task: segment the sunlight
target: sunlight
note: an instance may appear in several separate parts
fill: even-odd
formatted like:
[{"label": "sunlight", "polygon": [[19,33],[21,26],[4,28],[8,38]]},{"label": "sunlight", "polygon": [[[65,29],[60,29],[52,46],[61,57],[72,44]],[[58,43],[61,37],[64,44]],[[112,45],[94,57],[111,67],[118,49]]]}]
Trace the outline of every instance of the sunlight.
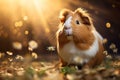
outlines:
[{"label": "sunlight", "polygon": [[[6,25],[7,22],[9,24],[6,27],[7,29],[11,31],[11,35],[14,35],[9,37],[14,40],[16,40],[18,38],[20,40],[25,37],[24,34],[27,35],[31,34],[31,32],[27,29],[31,28],[34,33],[33,32],[33,36],[37,37],[41,36],[49,38],[48,37],[51,31],[51,29],[55,27],[56,26],[52,27],[52,26],[48,24],[58,24],[56,23],[49,23],[53,21],[51,20],[55,20],[55,17],[56,19],[58,15],[56,15],[60,10],[61,8],[62,10],[63,5],[64,5],[61,0],[60,1],[52,0],[54,1],[46,0],[28,0],[30,1],[26,0],[0,0],[0,6],[1,4],[0,12],[1,12],[0,14],[4,16],[2,18],[6,20],[1,21],[2,19],[0,21],[0,25],[1,23]],[[32,26],[25,26],[29,24]],[[14,37],[15,35],[16,37],[16,38]],[[45,35],[40,35],[43,34]]]},{"label": "sunlight", "polygon": [[[0,31],[0,35],[9,36],[9,39],[12,41],[19,41],[27,46],[27,44],[31,39],[38,40],[36,41],[40,44],[42,43],[47,44],[49,43],[49,45],[55,44],[55,34],[58,28],[59,20],[58,18],[60,10],[64,8],[68,8],[72,10],[77,7],[72,8],[71,4],[74,5],[79,6],[77,5],[87,5],[87,7],[91,5],[85,4],[86,2],[82,4],[80,4],[80,1],[78,0],[73,1],[67,0],[66,1],[62,0],[29,0],[0,0],[0,6],[1,4],[0,11],[0,26],[2,26],[4,27],[4,31]],[[38,45],[40,46],[42,45]]]}]

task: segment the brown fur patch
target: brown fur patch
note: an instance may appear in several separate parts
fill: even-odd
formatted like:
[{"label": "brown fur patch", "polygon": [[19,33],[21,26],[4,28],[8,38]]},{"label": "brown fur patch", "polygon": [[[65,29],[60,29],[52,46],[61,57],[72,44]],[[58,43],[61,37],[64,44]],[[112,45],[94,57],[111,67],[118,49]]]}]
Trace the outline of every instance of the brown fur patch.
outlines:
[{"label": "brown fur patch", "polygon": [[[60,12],[60,22],[61,20],[60,24],[64,24],[64,23],[70,15],[71,16],[72,16],[71,26],[72,28],[72,33],[73,41],[78,49],[83,50],[88,50],[93,43],[95,39],[95,37],[93,33],[91,32],[96,29],[94,27],[92,21],[92,20],[89,15],[88,13],[80,8],[79,8],[73,12],[69,10],[66,9],[62,10],[61,14]],[[95,56],[96,57],[91,58],[91,60],[85,65],[84,66],[94,67],[95,66],[101,63],[104,57],[103,52],[104,51],[103,44],[102,45],[101,40],[97,41],[99,42],[99,49]],[[63,48],[65,44],[66,44],[71,40],[68,40],[66,35],[65,35],[63,26],[64,25],[60,25],[60,27],[61,27],[59,30],[61,29],[61,32],[60,30],[57,34],[57,45],[59,46],[58,51]],[[60,61],[61,61],[62,65],[66,65],[68,63],[66,62],[61,58],[64,57],[64,56],[61,57],[62,56],[58,56],[60,57]],[[80,24],[77,24],[76,21],[78,22],[78,20]],[[62,30],[61,28],[62,28],[63,28]],[[62,54],[61,52],[60,54]]]},{"label": "brown fur patch", "polygon": [[65,35],[64,31],[60,31],[59,33],[58,31],[58,37],[57,35],[58,40],[57,38],[58,42],[57,44],[59,44],[59,48],[64,48],[62,47],[70,41],[68,40],[66,35]]},{"label": "brown fur patch", "polygon": [[68,16],[69,15],[73,12],[67,9],[63,9],[60,13],[59,18],[62,23],[64,23]]},{"label": "brown fur patch", "polygon": [[[84,50],[88,49],[92,44],[95,38],[92,32],[92,26],[91,25],[87,25],[83,23],[83,21],[80,16],[76,13],[75,12],[73,17],[72,15],[72,23],[71,21],[73,32],[73,39],[76,45],[79,49]],[[77,20],[81,23],[79,25],[74,22]]]}]

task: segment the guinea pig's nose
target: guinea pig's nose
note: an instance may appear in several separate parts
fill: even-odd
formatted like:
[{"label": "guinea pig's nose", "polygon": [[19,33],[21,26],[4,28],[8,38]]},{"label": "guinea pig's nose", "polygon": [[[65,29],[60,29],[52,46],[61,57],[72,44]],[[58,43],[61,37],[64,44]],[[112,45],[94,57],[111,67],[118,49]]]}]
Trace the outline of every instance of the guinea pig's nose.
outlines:
[{"label": "guinea pig's nose", "polygon": [[65,30],[70,29],[71,29],[71,27],[65,26],[64,25],[64,29],[67,29]]}]

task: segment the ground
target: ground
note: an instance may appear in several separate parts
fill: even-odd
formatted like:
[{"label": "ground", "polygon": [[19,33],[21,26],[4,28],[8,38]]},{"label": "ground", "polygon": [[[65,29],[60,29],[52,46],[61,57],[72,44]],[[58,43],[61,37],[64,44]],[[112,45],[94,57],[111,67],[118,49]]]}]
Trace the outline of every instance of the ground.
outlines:
[{"label": "ground", "polygon": [[[14,57],[9,58],[11,57],[5,58],[1,58],[0,64],[0,80],[120,80],[120,59],[117,55],[117,57],[107,56],[106,57],[102,64],[96,67],[97,68],[89,69],[81,69],[81,70],[76,67],[78,66],[70,66],[72,67],[67,66],[59,68],[58,67],[54,67],[58,62],[59,61],[55,58],[50,57],[54,60],[40,60],[34,56],[32,55],[33,56],[29,56],[31,55],[23,56],[18,55]],[[38,55],[37,57],[39,57]],[[54,57],[56,57],[55,55]]]}]

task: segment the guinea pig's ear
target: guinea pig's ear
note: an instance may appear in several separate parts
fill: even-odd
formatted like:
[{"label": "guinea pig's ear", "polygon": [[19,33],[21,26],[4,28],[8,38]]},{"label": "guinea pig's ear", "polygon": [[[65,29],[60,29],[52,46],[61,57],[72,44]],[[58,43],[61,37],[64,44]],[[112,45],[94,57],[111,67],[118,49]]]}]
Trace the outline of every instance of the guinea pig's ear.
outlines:
[{"label": "guinea pig's ear", "polygon": [[61,22],[65,22],[66,18],[70,13],[71,11],[67,9],[64,9],[60,11],[60,13],[59,18]]},{"label": "guinea pig's ear", "polygon": [[76,11],[75,9],[75,13],[77,13],[79,15],[83,22],[83,24],[90,25],[91,25],[91,18],[90,18],[88,13],[84,10],[80,8],[79,7]]}]

